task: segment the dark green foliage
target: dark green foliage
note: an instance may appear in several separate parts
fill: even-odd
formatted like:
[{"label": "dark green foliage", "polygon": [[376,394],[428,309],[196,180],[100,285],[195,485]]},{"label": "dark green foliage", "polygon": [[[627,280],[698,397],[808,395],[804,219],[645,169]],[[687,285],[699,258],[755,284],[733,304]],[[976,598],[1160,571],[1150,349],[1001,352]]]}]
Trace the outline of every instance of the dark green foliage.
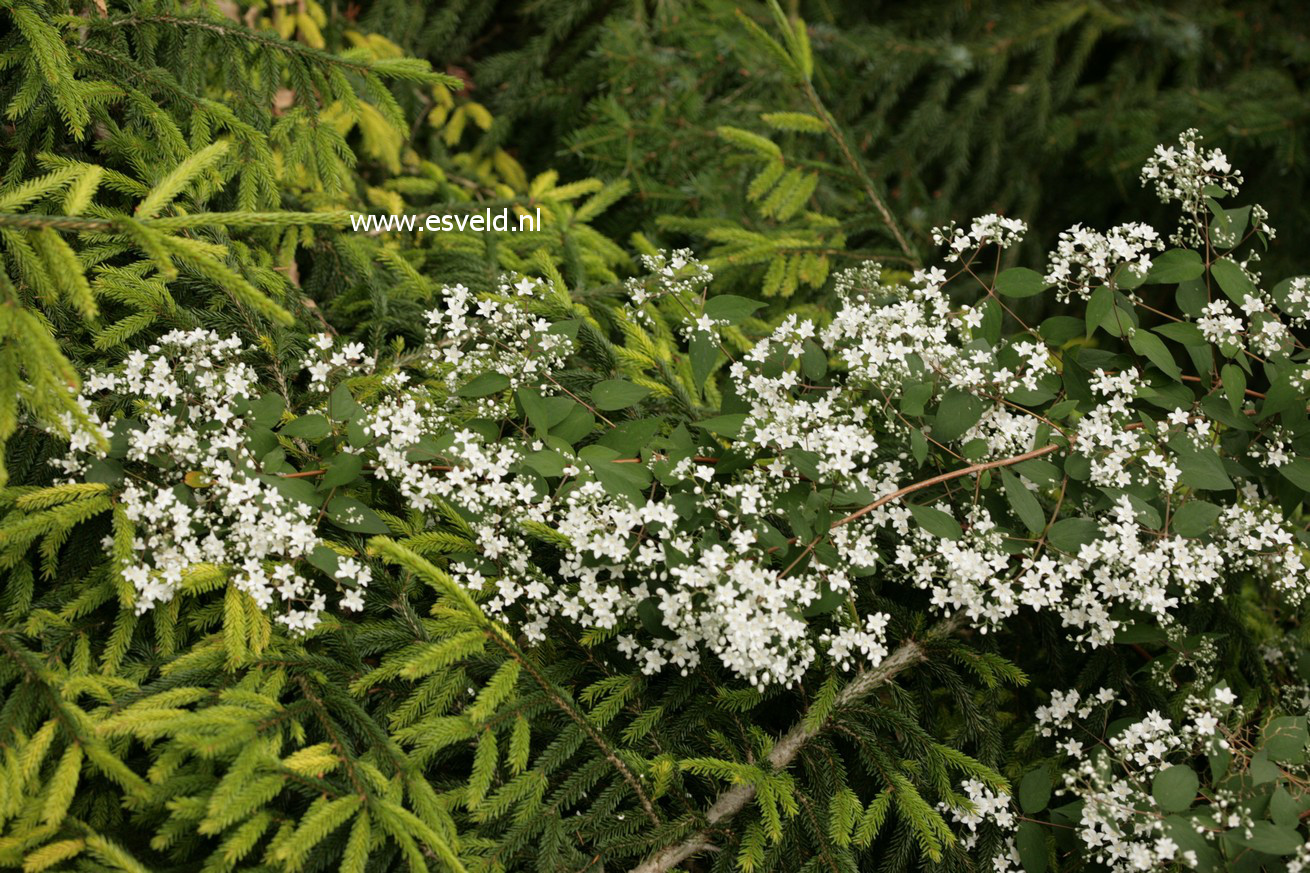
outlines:
[{"label": "dark green foliage", "polygon": [[[922,249],[930,227],[995,211],[1023,218],[1038,231],[1017,257],[1035,267],[1057,232],[1078,221],[1102,228],[1116,223],[1125,197],[1135,198],[1137,170],[1155,145],[1196,126],[1248,173],[1248,193],[1290,224],[1303,222],[1307,61],[1304,9],[1295,2],[1200,2],[1088,4],[1083,2],[875,3],[802,0],[783,5],[806,20],[815,57],[817,86]],[[613,218],[621,230],[647,229],[656,215],[736,218],[745,180],[713,132],[723,124],[756,130],[761,114],[805,107],[778,97],[786,88],[779,67],[735,20],[738,7],[762,25],[769,21],[764,3],[567,0],[529,4],[475,0],[435,7],[377,0],[366,7],[362,18],[439,68],[454,64],[470,72],[479,98],[498,114],[495,136],[531,167],[557,165],[562,157],[583,173],[630,180],[636,193]],[[877,248],[877,216],[846,208],[843,179],[819,186],[825,211],[840,216],[853,249]],[[805,134],[791,134],[788,154],[834,160],[834,155],[796,151]],[[1280,275],[1293,272],[1287,253],[1273,252],[1272,264]]]}]

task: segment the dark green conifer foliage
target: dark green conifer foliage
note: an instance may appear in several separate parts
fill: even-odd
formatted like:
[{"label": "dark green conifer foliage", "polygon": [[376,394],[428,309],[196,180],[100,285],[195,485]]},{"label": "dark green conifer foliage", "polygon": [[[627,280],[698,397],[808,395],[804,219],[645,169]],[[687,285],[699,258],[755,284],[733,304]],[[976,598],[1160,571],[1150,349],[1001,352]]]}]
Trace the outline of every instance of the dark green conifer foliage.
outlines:
[{"label": "dark green conifer foliage", "polygon": [[[1017,257],[1033,267],[1059,231],[1078,221],[1107,227],[1139,189],[1135,172],[1155,145],[1195,126],[1246,170],[1251,195],[1292,224],[1305,223],[1307,32],[1303,6],[1294,2],[1169,2],[1086,3],[1075,0],[918,3],[800,0],[782,5],[807,22],[816,62],[816,85],[919,244],[934,225],[996,211],[1022,218],[1038,231]],[[479,98],[498,113],[497,137],[515,144],[524,162],[554,165],[561,153],[584,172],[628,179],[636,192],[613,217],[623,232],[648,226],[655,215],[714,218],[737,215],[744,180],[712,131],[724,125],[754,130],[762,113],[805,108],[803,99],[778,100],[788,89],[779,68],[735,20],[738,8],[767,26],[765,3],[601,0],[548,0],[531,4],[474,0],[432,8],[393,0],[371,0],[363,16],[419,56],[469,69]],[[854,249],[884,249],[875,217],[854,213],[842,198],[847,179],[822,177],[814,203],[843,216],[842,232]],[[803,149],[803,132],[785,144],[792,156],[833,160],[835,154]],[[1284,275],[1295,269],[1286,253],[1273,252],[1271,265]]]}]

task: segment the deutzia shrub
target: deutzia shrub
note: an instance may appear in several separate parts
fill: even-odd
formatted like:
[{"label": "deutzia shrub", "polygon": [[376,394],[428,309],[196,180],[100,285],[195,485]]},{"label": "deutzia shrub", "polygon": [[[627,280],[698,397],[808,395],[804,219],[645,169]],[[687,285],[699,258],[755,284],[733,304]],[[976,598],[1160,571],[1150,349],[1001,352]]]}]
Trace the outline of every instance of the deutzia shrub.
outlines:
[{"label": "deutzia shrub", "polygon": [[317,542],[313,509],[278,490],[279,481],[260,472],[273,459],[257,456],[245,438],[249,403],[259,384],[253,368],[241,361],[242,343],[234,337],[220,338],[210,330],[167,332],[157,343],[128,355],[119,372],[89,373],[83,391],[88,405],[104,393],[113,393],[127,414],[103,420],[93,417],[111,447],[101,458],[85,451],[87,443],[56,464],[74,480],[122,485],[118,500],[127,540],[117,570],[136,590],[136,609],[143,612],[169,600],[198,571],[230,571],[232,583],[263,608],[279,603],[279,620],[294,630],[314,626],[326,600],[300,573],[294,562],[305,557]]},{"label": "deutzia shrub", "polygon": [[[139,612],[162,607],[200,575],[217,573],[292,630],[314,630],[332,591],[346,612],[366,608],[372,555],[398,555],[366,537],[399,532],[476,611],[532,648],[561,635],[578,638],[611,670],[692,676],[711,660],[759,694],[797,685],[818,668],[868,684],[912,644],[894,617],[909,602],[943,627],[991,635],[1023,617],[1051,614],[1074,647],[1111,647],[1132,627],[1176,628],[1189,609],[1243,578],[1297,607],[1308,583],[1303,534],[1288,511],[1287,487],[1310,486],[1310,460],[1299,457],[1305,412],[1304,376],[1296,357],[1303,282],[1266,294],[1227,248],[1165,250],[1154,229],[1130,223],[1103,234],[1077,226],[1061,236],[1048,273],[998,268],[1001,255],[1027,228],[995,215],[939,234],[949,263],[900,275],[870,263],[839,273],[831,318],[787,315],[747,343],[741,325],[762,326],[749,299],[704,294],[714,276],[687,251],[652,257],[621,312],[630,363],[652,362],[658,332],[688,348],[690,381],[675,390],[637,365],[617,373],[574,368],[575,356],[616,360],[590,316],[553,277],[510,276],[484,292],[458,284],[439,289],[421,344],[383,354],[321,334],[304,356],[305,405],[260,388],[250,350],[209,330],[172,331],[113,370],[88,374],[82,403],[110,449],[81,438],[57,464],[72,484],[103,483],[115,496],[118,525],[108,541]],[[1063,788],[1079,797],[1078,837],[1097,861],[1122,871],[1198,860],[1167,817],[1183,805],[1172,760],[1226,750],[1213,733],[1240,716],[1197,698],[1177,725],[1156,711],[1116,733],[1095,754],[1077,729],[1115,696],[1068,692],[1037,711],[1037,730],[1071,758]],[[995,852],[997,869],[1031,865],[1036,836],[1017,833],[1009,786],[980,763],[959,759],[965,778],[930,809],[930,855],[958,836],[965,850]],[[1186,241],[1213,229],[1195,210],[1200,201],[1224,228],[1244,220],[1207,198],[1235,192],[1235,176],[1189,132],[1182,152],[1160,151],[1144,173],[1167,202],[1182,201]],[[1085,300],[1085,313],[1027,325],[1014,306],[1054,285],[1057,298]],[[1175,284],[1183,313],[1173,316],[1144,302],[1152,285]],[[1214,825],[1254,834],[1250,813],[1236,807]],[[385,664],[385,675],[423,675],[413,660]]]}]

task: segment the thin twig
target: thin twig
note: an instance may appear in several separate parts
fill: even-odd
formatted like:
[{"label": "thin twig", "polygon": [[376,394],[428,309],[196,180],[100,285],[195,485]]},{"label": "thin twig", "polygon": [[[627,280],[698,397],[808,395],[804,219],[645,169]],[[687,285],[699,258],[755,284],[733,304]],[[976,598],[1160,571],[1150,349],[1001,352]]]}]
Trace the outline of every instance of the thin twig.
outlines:
[{"label": "thin twig", "polygon": [[878,194],[871,178],[851,150],[844,134],[816,91],[812,83],[807,80],[803,84],[805,95],[818,116],[822,120],[846,161],[862,184],[866,194],[907,259],[913,264],[918,264],[919,260],[913,248],[903,234],[897,222],[885,202]]}]

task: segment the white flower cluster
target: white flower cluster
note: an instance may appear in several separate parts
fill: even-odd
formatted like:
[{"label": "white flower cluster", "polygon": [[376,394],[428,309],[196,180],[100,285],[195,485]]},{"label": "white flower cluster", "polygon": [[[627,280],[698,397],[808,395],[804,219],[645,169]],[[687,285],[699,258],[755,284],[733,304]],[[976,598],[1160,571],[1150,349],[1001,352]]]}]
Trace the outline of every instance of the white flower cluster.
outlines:
[{"label": "white flower cluster", "polygon": [[[865,265],[837,278],[841,304],[832,321],[817,334],[824,346],[844,363],[850,383],[874,389],[874,398],[889,399],[903,392],[907,382],[942,376],[947,386],[987,396],[1007,394],[1019,388],[1035,389],[1041,375],[1054,371],[1052,361],[1042,346],[1023,340],[1012,346],[1021,363],[1008,367],[1002,363],[999,351],[972,341],[970,329],[980,321],[981,311],[956,312],[943,288],[946,276],[939,268],[917,271],[907,285],[885,283],[877,265]],[[774,334],[758,345],[752,359],[760,361],[777,345],[799,355],[799,339],[814,335],[813,328],[791,316]],[[753,390],[761,394],[759,380],[752,380]]]},{"label": "white flower cluster", "polygon": [[1245,325],[1241,318],[1235,315],[1227,301],[1217,299],[1208,303],[1203,309],[1202,316],[1197,319],[1197,326],[1207,341],[1228,349],[1242,349]]},{"label": "white flower cluster", "polygon": [[835,633],[825,634],[821,641],[826,644],[829,655],[841,670],[851,670],[857,660],[873,664],[880,663],[887,655],[885,632],[888,616],[882,613],[874,613],[866,616],[866,623],[863,629],[856,627],[842,627]]},{"label": "white flower cluster", "polygon": [[[856,476],[871,461],[878,449],[875,433],[864,422],[864,409],[851,409],[838,391],[821,392],[814,400],[796,399],[795,392],[801,381],[796,370],[788,369],[772,379],[760,372],[763,363],[779,345],[793,356],[799,355],[803,341],[816,335],[815,324],[789,316],[770,338],[760,342],[740,361],[733,364],[732,371],[742,395],[750,404],[750,412],[743,426],[745,438],[758,447],[780,452],[799,449],[817,454],[817,469],[824,475]],[[872,484],[872,480],[861,476],[863,484]]]},{"label": "white flower cluster", "polygon": [[[967,804],[954,805],[943,802],[938,804],[938,809],[951,817],[952,822],[963,827],[965,831],[960,838],[961,847],[968,851],[977,844],[979,827],[986,822],[993,823],[1004,831],[1012,831],[1018,824],[1010,794],[993,790],[977,779],[969,779],[961,784]],[[1012,860],[1016,862],[1013,869],[1019,869],[1017,856],[1012,859],[1003,854],[1000,860]],[[1012,868],[998,864],[995,869],[1001,871]]]},{"label": "white flower cluster", "polygon": [[[484,562],[454,564],[451,575],[471,589],[491,594],[484,605],[490,613],[513,619],[530,639],[543,639],[550,619],[558,617],[583,627],[622,630],[618,646],[651,673],[669,666],[688,672],[710,651],[728,668],[759,685],[794,682],[822,650],[845,670],[860,662],[878,663],[886,654],[885,615],[874,613],[851,626],[844,610],[817,635],[799,612],[829,592],[850,592],[852,583],[845,573],[825,568],[792,571],[773,566],[759,540],[765,516],[779,511],[778,498],[790,485],[783,465],[760,467],[730,483],[714,482],[713,467],[687,459],[661,474],[662,493],[637,506],[603,486],[592,471],[538,442],[486,444],[475,432],[455,428],[445,407],[416,385],[377,400],[360,421],[379,459],[374,475],[393,483],[415,509],[445,504],[461,514]],[[835,475],[866,465],[876,448],[869,429],[850,416],[820,434],[807,434],[806,447],[826,447],[820,468]],[[453,288],[450,311],[432,321],[456,327],[433,337],[434,351],[420,350],[421,365],[441,373],[448,361],[440,352],[451,333],[462,338],[473,329],[457,322],[458,312],[467,310],[468,294]],[[518,470],[530,455],[558,457],[564,480],[555,494],[540,494]],[[532,559],[540,531],[548,528],[568,540],[553,580],[542,576]],[[788,447],[808,416],[825,415],[821,404],[803,411],[773,431]],[[680,507],[687,496],[704,508],[702,523],[688,524]],[[696,264],[675,255],[665,269],[702,276]],[[815,329],[806,321],[786,340],[795,352]],[[520,386],[539,387],[549,370],[523,370]],[[648,631],[652,620],[662,628],[658,635]]]},{"label": "white flower cluster", "polygon": [[1044,279],[1046,283],[1056,286],[1057,298],[1066,303],[1072,295],[1086,300],[1095,288],[1108,282],[1120,265],[1126,265],[1143,275],[1152,268],[1152,252],[1162,250],[1164,246],[1157,233],[1151,226],[1141,223],[1128,223],[1112,228],[1108,233],[1101,233],[1078,224],[1061,233]]},{"label": "white flower cluster", "polygon": [[[620,639],[620,649],[638,659],[649,673],[669,664],[686,672],[698,663],[706,647],[728,667],[757,685],[795,682],[817,655],[801,610],[820,599],[825,583],[832,592],[850,592],[852,583],[842,572],[807,570],[790,573],[770,566],[758,541],[763,514],[775,510],[780,481],[766,469],[750,473],[739,482],[711,487],[713,471],[686,459],[662,477],[668,496],[633,508],[607,495],[597,482],[585,484],[566,497],[556,528],[572,542],[559,571],[578,588],[544,593],[536,608],[555,611],[585,626],[614,627],[623,613],[630,619],[647,603],[655,610],[669,638],[641,639],[625,633]],[[885,616],[874,614],[863,629],[842,629],[820,642],[843,667],[852,666],[857,651],[876,664],[885,654]],[[679,519],[678,505],[690,495],[704,508],[705,525],[691,526]]]},{"label": "white flower cluster", "polygon": [[[1095,861],[1116,873],[1125,873],[1183,864],[1194,867],[1197,860],[1192,852],[1183,850],[1168,833],[1165,814],[1160,808],[1152,789],[1154,776],[1177,762],[1184,762],[1196,752],[1215,753],[1230,748],[1223,725],[1242,716],[1231,690],[1220,686],[1207,697],[1188,697],[1183,721],[1176,723],[1155,710],[1100,742],[1083,742],[1088,737],[1099,737],[1109,707],[1116,703],[1116,694],[1106,688],[1084,698],[1075,690],[1053,693],[1050,704],[1036,711],[1039,735],[1057,738],[1057,745],[1070,760],[1064,766],[1064,794],[1072,794],[1083,804],[1077,835]],[[1218,789],[1214,800],[1223,824],[1228,827],[1249,826],[1248,818]],[[1208,838],[1211,833],[1200,827],[1197,832]],[[1087,723],[1095,713],[1097,724]]]},{"label": "white flower cluster", "polygon": [[1246,295],[1240,307],[1241,315],[1236,314],[1228,301],[1220,299],[1213,300],[1206,304],[1196,322],[1204,337],[1219,346],[1223,352],[1231,357],[1236,357],[1248,348],[1257,355],[1270,356],[1291,353],[1294,340],[1290,327],[1282,320],[1285,316],[1292,325],[1303,329],[1310,325],[1306,317],[1279,311],[1269,294],[1258,293]]},{"label": "white flower cluster", "polygon": [[[980,334],[984,310],[952,304],[941,268],[921,269],[903,283],[888,282],[872,263],[835,277],[841,305],[826,326],[791,314],[729,368],[746,413],[736,442],[760,461],[730,475],[690,451],[620,458],[606,448],[526,435],[489,440],[468,419],[511,416],[508,388],[576,408],[554,377],[572,351],[572,340],[536,314],[537,298],[554,293],[537,279],[506,280],[491,295],[447,287],[425,343],[380,378],[381,391],[354,420],[375,455],[371,475],[393,486],[411,509],[434,511],[474,544],[479,557],[454,563],[451,574],[534,641],[544,638],[553,619],[617,638],[619,649],[651,673],[669,667],[689,672],[708,654],[756,685],[793,683],[821,655],[845,669],[886,657],[886,615],[857,615],[858,581],[877,571],[880,587],[898,582],[926,591],[937,611],[961,613],[985,632],[1024,608],[1059,614],[1074,640],[1095,646],[1111,642],[1125,612],[1169,625],[1177,606],[1218,593],[1230,573],[1253,573],[1296,600],[1310,575],[1285,519],[1248,488],[1202,536],[1181,537],[1128,494],[1151,494],[1173,509],[1192,497],[1182,485],[1182,441],[1208,452],[1215,435],[1205,420],[1182,408],[1148,429],[1134,411],[1142,377],[1132,369],[1092,373],[1092,398],[1062,432],[1073,455],[1085,457],[1088,482],[1110,498],[1049,493],[1067,535],[1017,536],[1013,526],[953,484],[889,500],[915,478],[909,464],[918,419],[932,402],[973,409],[974,419],[948,436],[942,410],[926,439],[995,462],[1028,452],[1046,422],[1006,397],[1046,387],[1059,360],[1036,334],[998,345]],[[87,388],[135,395],[149,411],[142,428],[127,432],[130,461],[168,459],[158,487],[126,486],[129,515],[141,526],[141,566],[132,570],[145,607],[170,595],[190,565],[203,562],[239,568],[235,582],[265,604],[277,597],[288,604],[287,624],[306,627],[324,604],[296,566],[316,546],[314,509],[288,498],[245,447],[237,404],[248,399],[255,379],[233,343],[202,333],[166,337],[155,359],[130,359],[123,376],[92,377]],[[1126,263],[1144,271],[1161,243],[1150,227],[1124,224],[1103,235],[1077,227],[1063,235],[1048,280],[1081,295]],[[685,251],[647,260],[654,276],[631,287],[640,305],[667,294],[685,300],[710,274]],[[344,376],[377,369],[361,346],[321,339],[306,365],[313,388],[325,392]],[[992,215],[941,236],[959,254],[973,246],[1014,244],[1024,231],[1023,223]],[[1224,304],[1212,304],[1198,325],[1206,336],[1260,344]],[[809,481],[863,509],[833,525],[826,505],[819,530],[795,523],[823,499]],[[810,386],[801,360],[817,343],[833,362],[834,384]],[[367,568],[346,560],[337,576],[355,583],[343,606],[359,608]],[[1272,465],[1289,458],[1286,439],[1274,432],[1263,451]],[[1252,295],[1247,315],[1272,318],[1270,298]],[[548,574],[537,564],[543,540],[558,552]],[[193,473],[201,478],[174,492],[172,484]],[[1288,296],[1310,297],[1310,286],[1295,285]]]},{"label": "white flower cluster", "polygon": [[[508,477],[508,467],[520,457],[508,443],[502,448],[484,447],[473,433],[456,429],[474,404],[477,413],[488,417],[506,410],[497,406],[505,388],[532,387],[549,396],[559,390],[547,380],[562,367],[574,344],[568,335],[554,331],[550,322],[531,313],[531,303],[548,291],[540,279],[512,276],[501,282],[496,294],[478,295],[462,284],[443,288],[441,305],[428,313],[428,340],[407,363],[426,378],[416,385],[401,368],[383,375],[384,392],[361,415],[360,424],[379,460],[373,475],[394,485],[413,508],[426,511],[438,499],[447,499],[462,486],[466,472],[450,469],[434,440],[441,436],[454,443],[450,450],[452,457],[473,458],[492,477]],[[315,380],[319,373],[366,372],[374,366],[372,358],[358,358],[352,345],[336,351],[329,340],[318,343],[321,356],[308,358],[305,365]],[[464,398],[459,394],[472,380],[503,377],[502,381],[489,383],[484,397]],[[509,491],[523,503],[531,503],[533,490],[519,481]],[[441,384],[445,390],[433,392],[428,383]]]},{"label": "white flower cluster", "polygon": [[1204,243],[1209,213],[1204,200],[1213,193],[1237,194],[1242,181],[1242,173],[1233,169],[1224,153],[1218,148],[1206,150],[1201,146],[1202,137],[1194,128],[1180,134],[1178,147],[1157,145],[1152,156],[1143,167],[1140,178],[1143,184],[1153,184],[1162,202],[1179,202],[1184,216],[1182,226],[1172,241],[1182,245],[1198,245]]},{"label": "white flower cluster", "polygon": [[[83,387],[86,400],[109,391],[129,401],[134,419],[98,421],[107,437],[113,428],[123,445],[117,454],[130,469],[118,501],[134,527],[133,560],[119,570],[136,588],[138,613],[171,599],[191,573],[213,565],[230,571],[233,583],[263,607],[280,604],[279,620],[293,630],[307,630],[315,625],[327,600],[301,572],[300,563],[317,544],[315,509],[282,493],[272,476],[264,475],[245,442],[248,424],[241,410],[259,385],[255,371],[239,359],[244,351],[239,340],[201,329],[171,332],[143,351],[133,351],[117,371],[89,374]],[[76,444],[58,466],[74,477],[85,473],[96,456]],[[369,582],[368,568],[348,559],[341,562],[336,580],[351,583],[353,592]],[[351,606],[359,594],[347,594]]]},{"label": "white flower cluster", "polygon": [[[960,443],[967,444],[974,440],[982,440],[987,447],[978,459],[986,461],[1020,454],[1032,448],[1040,420],[1032,416],[1019,413],[1000,405],[995,405],[986,409],[979,421],[965,432],[960,438]],[[1035,372],[1037,368],[1030,368],[1029,373]]]},{"label": "white flower cluster", "polygon": [[1022,241],[1028,230],[1026,223],[1018,219],[1008,218],[995,213],[974,218],[967,232],[951,224],[931,229],[934,244],[947,246],[954,257],[959,260],[967,253],[989,245],[995,245],[1002,249],[1015,245]]},{"label": "white flower cluster", "polygon": [[1310,870],[1310,840],[1299,848],[1292,859],[1286,861],[1286,869],[1287,873],[1305,873]]},{"label": "white flower cluster", "polygon": [[[712,470],[685,460],[661,477],[667,496],[637,506],[611,494],[594,478],[564,489],[562,498],[526,494],[510,478],[510,458],[502,447],[481,447],[472,434],[463,434],[449,453],[458,464],[445,479],[442,498],[476,518],[471,533],[494,568],[458,564],[452,568],[456,579],[475,591],[492,590],[484,608],[495,615],[520,616],[520,629],[531,639],[544,639],[548,620],[557,616],[581,627],[605,629],[636,628],[648,621],[641,612],[649,608],[666,632],[662,635],[623,633],[619,638],[619,650],[637,660],[648,674],[670,665],[685,672],[696,666],[707,648],[727,667],[758,685],[793,682],[817,655],[805,620],[796,612],[819,599],[825,582],[834,591],[849,591],[852,583],[841,573],[800,572],[789,575],[766,565],[755,543],[766,494],[777,489],[764,469],[737,483],[709,489]],[[841,628],[819,641],[835,661],[848,668],[859,656],[875,663],[885,656],[885,616],[874,614],[861,629]],[[567,539],[555,581],[549,584],[530,561],[536,526],[549,527]],[[679,519],[682,497],[693,496],[705,506],[709,525],[690,527]],[[579,476],[583,470],[569,465],[564,475]],[[720,541],[706,546],[707,535]]]},{"label": "white flower cluster", "polygon": [[669,295],[680,298],[699,294],[714,277],[708,267],[697,259],[690,249],[679,249],[671,252],[659,252],[653,255],[642,255],[640,261],[647,273],[645,277],[629,279],[625,284],[628,296],[633,305],[639,307],[648,302]]},{"label": "white flower cluster", "polygon": [[1288,283],[1287,294],[1288,307],[1293,308],[1297,313],[1302,314],[1310,311],[1310,277],[1301,276],[1292,278]]},{"label": "white flower cluster", "polygon": [[375,356],[366,355],[362,343],[354,342],[347,343],[337,348],[333,337],[325,332],[312,337],[313,351],[305,357],[302,365],[309,375],[311,388],[321,391],[326,391],[333,380],[333,376],[342,371],[369,371],[377,364]]},{"label": "white flower cluster", "polygon": [[1293,435],[1287,428],[1280,426],[1274,426],[1264,433],[1260,442],[1252,445],[1250,451],[1252,456],[1275,468],[1289,465],[1294,459],[1294,452],[1292,444]]},{"label": "white flower cluster", "polygon": [[[948,539],[922,526],[904,504],[888,503],[831,532],[841,564],[867,567],[881,563],[879,542],[891,542],[890,574],[929,592],[942,612],[960,611],[986,630],[1025,608],[1055,610],[1076,640],[1099,646],[1112,641],[1119,622],[1111,616],[1125,607],[1168,625],[1178,605],[1220,591],[1226,574],[1250,570],[1292,596],[1309,576],[1289,529],[1274,510],[1254,502],[1224,507],[1210,537],[1163,536],[1139,517],[1137,509],[1124,495],[1108,511],[1098,510],[1085,520],[1093,535],[1078,548],[1066,554],[1052,548],[1016,554],[1003,531],[982,506],[965,510],[960,538]],[[995,354],[953,329],[948,303],[933,284],[920,276],[908,287],[882,285],[878,271],[863,267],[858,276],[845,278],[846,305],[822,331],[791,316],[732,368],[740,396],[750,404],[742,438],[777,455],[797,450],[810,454],[816,470],[842,488],[883,496],[904,485],[902,435],[891,415],[874,416],[863,397],[894,397],[923,372],[935,372],[951,387],[982,393],[1010,389],[1049,366],[1046,349],[1032,342],[1015,345],[1026,365],[1019,373],[1001,366]],[[1106,488],[1154,487],[1169,495],[1180,485],[1181,468],[1167,440],[1178,434],[1193,442],[1209,442],[1209,424],[1181,410],[1170,419],[1174,427],[1156,435],[1141,429],[1133,408],[1140,378],[1132,370],[1110,374],[1097,370],[1090,384],[1099,402],[1081,418],[1073,435],[1075,450],[1089,459],[1091,483]],[[1032,448],[1037,418],[994,405],[961,439],[985,439],[989,457],[1012,456]],[[803,341],[816,336],[846,365],[846,382],[831,391],[808,392],[793,368],[767,369],[766,362],[800,355]],[[1080,508],[1066,502],[1062,507],[1067,517]]]},{"label": "white flower cluster", "polygon": [[[530,302],[545,295],[549,290],[541,280],[523,276],[514,281],[502,281],[496,294],[478,295],[462,284],[442,288],[440,305],[428,313],[429,337],[424,349],[430,365],[445,384],[453,407],[455,395],[473,379],[503,376],[510,388],[540,383],[544,375],[561,369],[573,347],[571,337],[556,330],[547,319],[532,314]],[[487,408],[478,411],[484,415],[493,413],[491,401],[481,401]]]}]

